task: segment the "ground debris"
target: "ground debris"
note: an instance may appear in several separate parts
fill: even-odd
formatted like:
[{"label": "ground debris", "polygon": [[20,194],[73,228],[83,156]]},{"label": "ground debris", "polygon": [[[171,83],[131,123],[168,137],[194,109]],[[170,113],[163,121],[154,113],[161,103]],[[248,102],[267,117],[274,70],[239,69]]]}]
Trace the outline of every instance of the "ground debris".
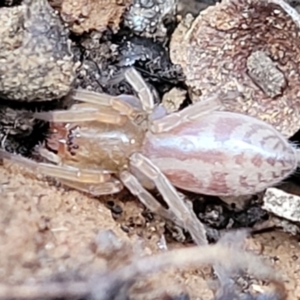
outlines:
[{"label": "ground debris", "polygon": [[162,99],[162,103],[163,105],[166,109],[168,113],[171,113],[177,111],[183,103],[186,98],[187,93],[185,90],[178,88],[174,87],[174,88],[169,91],[170,92],[165,93]]},{"label": "ground debris", "polygon": [[[276,299],[281,300],[286,299],[286,292],[280,275],[272,272],[272,268],[268,266],[257,256],[242,250],[242,246],[245,235],[244,231],[225,234],[220,242],[215,245],[199,246],[174,250],[154,255],[138,257],[130,245],[122,243],[110,230],[99,234],[98,242],[100,242],[99,246],[107,253],[115,252],[114,259],[115,268],[108,268],[97,275],[93,275],[86,281],[81,281],[42,283],[13,286],[0,284],[0,299],[51,299],[55,298],[74,299],[90,299],[99,300],[128,299],[128,293],[136,281],[155,273],[162,271],[167,268],[174,268],[178,269],[187,268],[194,268],[204,264],[213,266],[219,280],[219,287],[216,292],[215,299],[223,300],[228,299],[233,296],[237,299],[241,299],[233,284],[228,284],[232,275],[241,271],[248,272],[261,279],[269,280],[273,283],[274,287],[267,292],[269,299]],[[130,263],[126,265],[126,258],[124,261],[124,255],[131,259]],[[226,259],[234,255],[235,259],[230,260]],[[163,299],[163,295],[156,299]],[[116,261],[120,263],[116,266]]]}]

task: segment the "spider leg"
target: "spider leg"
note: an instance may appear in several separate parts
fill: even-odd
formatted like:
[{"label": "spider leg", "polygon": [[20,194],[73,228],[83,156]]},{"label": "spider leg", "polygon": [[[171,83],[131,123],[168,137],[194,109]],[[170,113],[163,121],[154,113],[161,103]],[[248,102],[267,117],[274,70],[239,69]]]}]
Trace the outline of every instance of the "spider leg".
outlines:
[{"label": "spider leg", "polygon": [[121,114],[129,117],[134,115],[136,111],[141,111],[141,110],[151,113],[154,107],[154,101],[153,96],[150,90],[141,75],[133,68],[130,68],[125,71],[125,78],[138,94],[139,98],[131,95],[126,95],[112,96],[108,94],[102,93],[98,93],[82,89],[78,89],[73,92],[72,98],[75,100],[95,105],[99,107],[107,107],[117,111]]},{"label": "spider leg", "polygon": [[81,105],[82,104],[76,104],[75,108],[67,110],[57,110],[49,112],[37,112],[33,114],[35,118],[50,122],[74,123],[83,122],[93,121],[97,121],[105,123],[120,125],[124,124],[126,121],[126,116],[122,116],[116,111],[112,109],[108,108],[99,108],[92,105],[89,106],[85,104]]},{"label": "spider leg", "polygon": [[89,104],[93,105],[93,107],[97,107],[102,109],[105,108],[109,108],[114,110],[120,114],[130,116],[134,114],[136,110],[140,110],[142,108],[139,104],[139,100],[135,96],[129,95],[112,96],[108,94],[103,93],[99,93],[81,89],[76,89],[78,90],[74,90],[72,97],[75,100]]},{"label": "spider leg", "polygon": [[152,181],[153,181],[160,193],[161,193],[169,208],[177,219],[184,224],[184,228],[188,230],[196,243],[200,245],[207,244],[206,232],[203,225],[196,216],[185,204],[174,187],[162,172],[146,157],[139,153],[133,153],[130,158],[130,166],[134,168],[140,172]]},{"label": "spider leg", "polygon": [[154,101],[153,96],[150,90],[142,77],[136,69],[132,68],[128,68],[124,73],[124,77],[137,93],[140,98],[130,95],[126,95],[112,96],[108,94],[102,93],[98,93],[86,90],[75,90],[73,94],[73,99],[75,100],[97,105],[102,106],[110,107],[119,112],[128,116],[132,116],[136,109],[145,111],[149,113],[153,111],[154,105]]},{"label": "spider leg", "polygon": [[153,96],[145,81],[137,70],[133,68],[130,68],[125,71],[125,77],[126,79],[138,94],[144,111],[150,113],[153,111],[154,107],[154,101]]},{"label": "spider leg", "polygon": [[[138,180],[134,175],[127,171],[124,171],[120,173],[120,179],[124,185],[134,196],[138,197],[141,202],[152,212],[157,214],[164,218],[168,219],[176,223],[177,223],[177,219],[173,212],[163,207],[146,189],[142,186]],[[179,226],[183,226],[180,222]]]},{"label": "spider leg", "polygon": [[160,119],[153,120],[150,125],[150,130],[154,133],[159,133],[168,131],[178,126],[179,125],[189,121],[192,121],[208,113],[222,108],[222,105],[219,99],[218,95],[214,95],[187,107],[181,111],[167,115]]},{"label": "spider leg", "polygon": [[96,184],[106,182],[111,179],[111,174],[107,171],[99,169],[83,169],[70,166],[61,166],[44,163],[39,163],[27,158],[23,157],[19,155],[9,153],[3,150],[0,150],[0,158],[8,160],[19,164],[29,168],[37,173],[54,178],[67,180],[81,183]]},{"label": "spider leg", "polygon": [[87,193],[93,196],[98,196],[103,195],[114,194],[120,192],[123,188],[123,187],[122,183],[118,180],[114,178],[112,178],[107,181],[99,184],[92,184],[88,183],[78,182],[62,179],[59,180],[62,184],[74,189]]},{"label": "spider leg", "polygon": [[97,121],[105,123],[120,125],[124,124],[126,120],[126,116],[132,118],[142,111],[151,112],[154,106],[154,102],[152,94],[140,74],[133,68],[130,68],[125,71],[125,77],[139,95],[140,99],[136,98],[135,96],[129,95],[112,96],[104,93],[98,93],[86,90],[81,90],[79,89],[74,91],[72,97],[72,98],[83,103],[75,104],[68,110],[58,110],[50,112],[37,112],[33,114],[35,118],[51,122],[76,122]]}]

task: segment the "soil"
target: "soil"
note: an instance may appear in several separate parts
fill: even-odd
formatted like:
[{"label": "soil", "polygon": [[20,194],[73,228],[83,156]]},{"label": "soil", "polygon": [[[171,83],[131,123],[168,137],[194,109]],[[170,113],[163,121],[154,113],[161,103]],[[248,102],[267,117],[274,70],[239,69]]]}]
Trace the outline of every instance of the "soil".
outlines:
[{"label": "soil", "polygon": [[[123,206],[122,218],[118,221],[113,218],[111,210],[107,208],[107,203],[115,199],[104,197],[96,199],[75,191],[69,191],[38,178],[17,166],[5,163],[0,169],[0,183],[3,202],[1,206],[0,241],[1,256],[0,261],[0,282],[10,284],[41,282],[50,282],[58,278],[70,279],[79,278],[85,278],[104,269],[106,264],[105,259],[93,251],[93,246],[99,233],[106,230],[113,231],[118,238],[130,243],[133,248],[142,242],[143,253],[148,255],[160,252],[158,245],[160,234],[156,227],[162,227],[156,221],[146,224],[141,214],[143,210],[142,205],[131,196],[125,195],[126,201]],[[154,292],[164,288],[172,294],[185,292],[189,293],[192,299],[200,299],[199,296],[204,299],[210,299],[212,295],[205,278],[210,276],[209,267],[191,272],[167,272],[151,279],[151,288]],[[141,299],[145,299],[146,295],[151,299],[151,290],[145,288],[149,283],[143,281],[138,283],[138,288]],[[168,249],[183,247],[178,243],[168,243]],[[120,228],[129,226],[136,226],[127,233]],[[2,295],[0,286],[0,299],[6,299]]]}]

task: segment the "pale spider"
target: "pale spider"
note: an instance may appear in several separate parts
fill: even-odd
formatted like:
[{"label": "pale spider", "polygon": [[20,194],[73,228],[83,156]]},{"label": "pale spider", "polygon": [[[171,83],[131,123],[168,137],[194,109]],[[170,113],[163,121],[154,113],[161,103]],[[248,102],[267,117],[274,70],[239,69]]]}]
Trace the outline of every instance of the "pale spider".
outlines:
[{"label": "pale spider", "polygon": [[[186,108],[179,112],[167,115],[160,105],[155,107],[152,94],[138,72],[132,68],[125,70],[125,77],[140,97],[124,95],[118,97],[81,90],[74,90],[73,99],[83,103],[73,105],[69,110],[35,113],[34,117],[51,122],[51,133],[44,145],[37,150],[45,158],[55,164],[42,163],[0,150],[0,157],[12,160],[27,166],[39,173],[59,179],[63,184],[94,195],[101,195],[119,192],[124,186],[153,212],[171,220],[188,230],[197,244],[206,244],[207,240],[204,227],[193,212],[185,203],[174,186],[197,193],[221,196],[234,196],[254,194],[281,181],[296,169],[298,162],[298,152],[284,137],[271,126],[257,119],[240,114],[215,110],[221,107],[216,95]],[[155,186],[161,194],[169,209],[161,205],[147,190]]]}]

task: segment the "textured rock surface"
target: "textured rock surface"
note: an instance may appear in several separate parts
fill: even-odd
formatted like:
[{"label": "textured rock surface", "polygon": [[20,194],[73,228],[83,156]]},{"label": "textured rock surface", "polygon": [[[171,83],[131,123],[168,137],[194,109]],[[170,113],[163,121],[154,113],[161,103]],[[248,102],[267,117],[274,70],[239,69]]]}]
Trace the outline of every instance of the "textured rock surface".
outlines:
[{"label": "textured rock surface", "polygon": [[291,221],[300,222],[300,198],[298,195],[294,195],[281,190],[276,188],[269,188],[266,192],[263,199],[263,208],[268,211],[278,216],[286,219]]},{"label": "textured rock surface", "polygon": [[298,70],[300,63],[300,36],[299,29],[293,21],[279,6],[258,0],[226,0],[201,12],[195,20],[186,20],[177,28],[172,37],[170,54],[173,62],[181,65],[186,76],[186,82],[189,87],[193,101],[200,101],[202,96],[214,93],[220,93],[220,97],[226,95],[223,101],[226,110],[240,112],[257,117],[273,125],[286,136],[290,137],[299,129],[300,93],[299,81],[300,77]]},{"label": "textured rock surface", "polygon": [[68,32],[64,27],[57,13],[51,8],[46,0],[29,0],[18,6],[0,8],[0,77],[0,95],[5,98],[10,100],[27,101],[42,101],[51,100],[63,97],[70,91],[72,83],[75,77],[76,64],[73,61],[73,56],[70,49],[70,42],[68,38]]}]

